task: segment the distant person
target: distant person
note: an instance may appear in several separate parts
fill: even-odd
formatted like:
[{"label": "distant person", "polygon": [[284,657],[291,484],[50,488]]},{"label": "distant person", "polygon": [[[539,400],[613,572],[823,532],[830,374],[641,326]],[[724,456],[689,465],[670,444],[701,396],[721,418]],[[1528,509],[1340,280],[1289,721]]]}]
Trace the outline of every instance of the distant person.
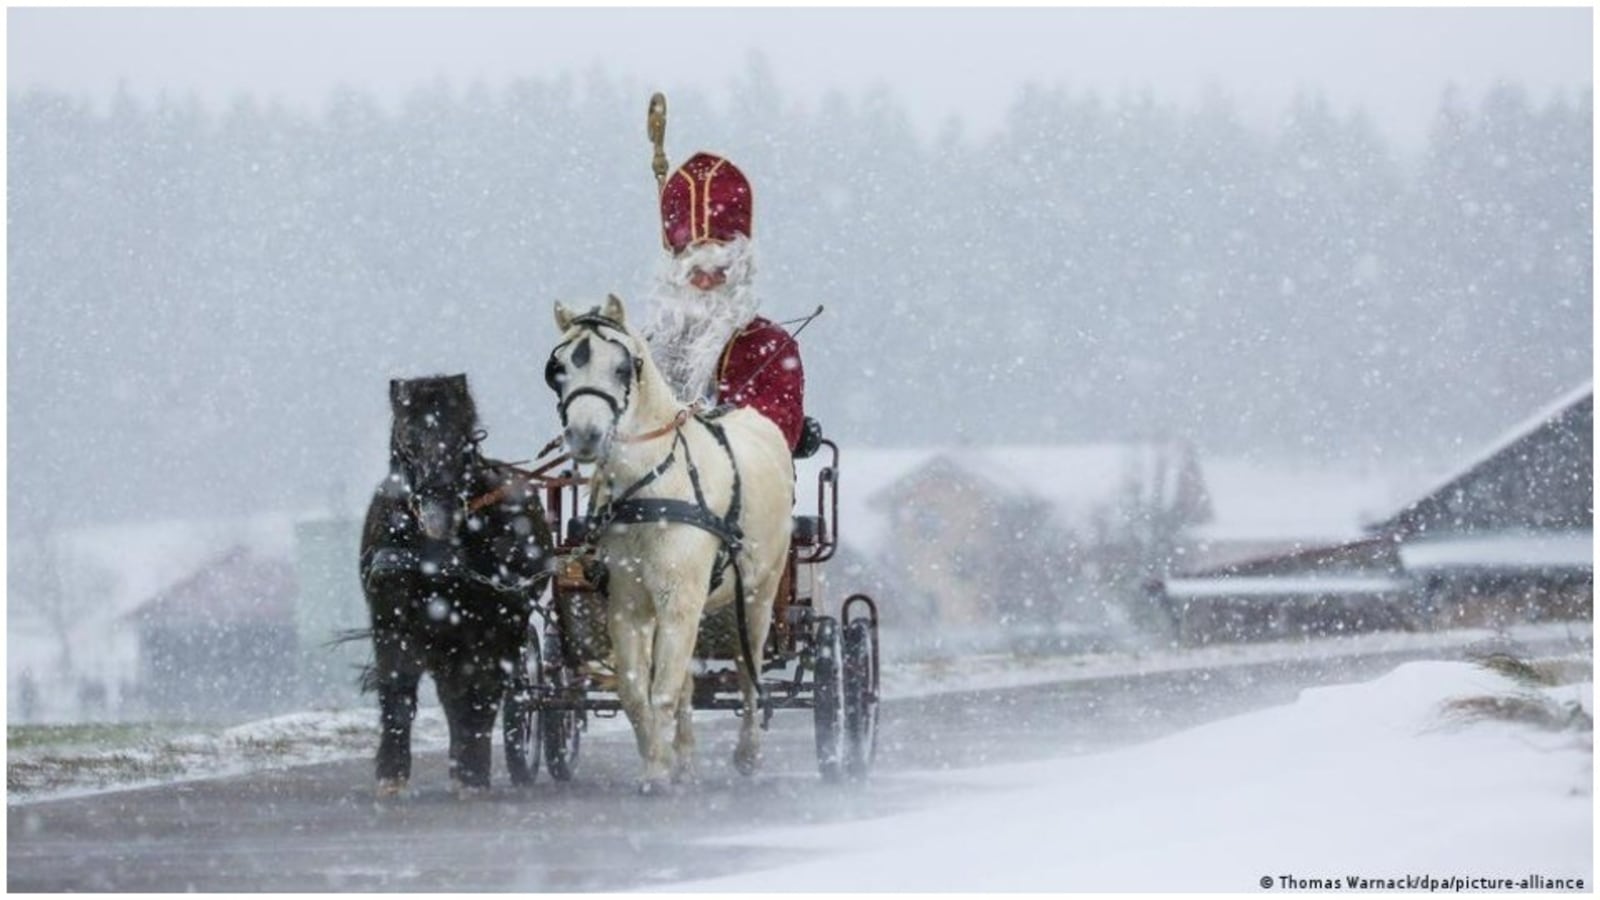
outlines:
[{"label": "distant person", "polygon": [[804,457],[816,446],[801,446],[808,429],[804,413],[804,374],[798,343],[783,327],[758,315],[759,297],[751,284],[755,269],[752,244],[753,200],[751,185],[742,172],[726,159],[703,151],[692,156],[665,179],[659,197],[665,255],[657,275],[652,316],[644,329],[657,365],[682,401],[754,408],[779,426],[791,450]]},{"label": "distant person", "polygon": [[19,710],[22,722],[29,723],[34,722],[38,712],[39,694],[36,679],[31,669],[23,669],[19,679]]}]

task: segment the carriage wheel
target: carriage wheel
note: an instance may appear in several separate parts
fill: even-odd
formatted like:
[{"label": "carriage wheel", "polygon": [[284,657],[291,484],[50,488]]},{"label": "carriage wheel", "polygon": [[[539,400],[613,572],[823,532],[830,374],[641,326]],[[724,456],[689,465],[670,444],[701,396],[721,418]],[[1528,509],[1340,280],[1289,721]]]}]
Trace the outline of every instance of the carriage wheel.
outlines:
[{"label": "carriage wheel", "polygon": [[842,774],[843,752],[843,711],[841,701],[840,646],[837,621],[830,617],[817,617],[813,649],[814,663],[813,703],[815,736],[819,769],[824,780],[831,782],[839,780]]},{"label": "carriage wheel", "polygon": [[[579,755],[583,717],[581,710],[539,709],[538,724],[546,764],[553,778],[558,781],[567,781],[573,778]],[[564,662],[559,636],[553,631],[545,636],[545,657],[555,661],[548,673],[541,669],[541,684],[549,688],[544,695],[564,700],[568,699],[569,671]]]},{"label": "carriage wheel", "polygon": [[867,774],[875,755],[879,705],[875,650],[869,621],[857,620],[848,624],[843,632],[842,651],[842,670],[845,768],[850,777],[861,778]]},{"label": "carriage wheel", "polygon": [[513,786],[531,785],[537,777],[538,755],[534,740],[537,705],[535,691],[541,667],[541,655],[536,632],[530,627],[529,636],[522,649],[522,656],[519,667],[505,696],[502,712],[502,733],[507,769]]}]

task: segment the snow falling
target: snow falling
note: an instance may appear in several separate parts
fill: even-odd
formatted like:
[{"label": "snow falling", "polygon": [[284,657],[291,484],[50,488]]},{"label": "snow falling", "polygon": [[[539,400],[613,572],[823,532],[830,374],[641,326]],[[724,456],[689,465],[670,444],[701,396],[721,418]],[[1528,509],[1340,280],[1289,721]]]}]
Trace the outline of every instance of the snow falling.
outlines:
[{"label": "snow falling", "polygon": [[[873,808],[801,807],[822,824],[731,839],[751,864],[704,871],[671,865],[629,878],[518,869],[478,889],[766,889],[771,848],[860,851],[849,867],[791,863],[792,890],[1256,890],[1252,862],[1468,873],[1475,858],[1592,883],[1592,693],[1585,665],[1592,647],[1593,110],[1590,80],[1551,85],[1516,68],[1398,84],[1431,97],[1408,132],[1336,83],[1299,82],[1266,112],[1248,83],[1224,80],[1187,93],[1060,73],[1017,80],[989,120],[929,119],[916,48],[893,78],[837,84],[799,78],[758,44],[718,55],[718,86],[646,78],[598,42],[594,66],[489,78],[417,72],[402,85],[332,77],[313,105],[246,88],[221,101],[193,86],[151,91],[134,70],[93,90],[14,73],[8,97],[8,714],[13,835],[48,831],[37,801],[371,758],[376,704],[356,684],[371,648],[355,565],[361,517],[388,461],[389,379],[467,372],[492,457],[526,461],[561,429],[543,374],[556,299],[580,308],[614,292],[640,308],[662,252],[643,111],[651,90],[668,90],[671,163],[704,148],[733,158],[755,185],[755,285],[765,317],[794,324],[824,305],[801,335],[808,412],[839,447],[839,551],[815,584],[829,604],[862,590],[883,610],[884,708]],[[1037,840],[1013,845],[1003,876],[966,882],[893,833],[931,836],[1086,802],[1127,806],[1117,822],[1160,819],[1187,759],[1218,761],[1214,782],[1191,786],[1196,810],[1222,810],[1254,766],[1300,807],[1342,792],[1293,759],[1316,748],[1274,738],[1291,729],[1340,735],[1336,756],[1371,754],[1376,777],[1303,845],[1287,837],[1242,859],[1236,848],[1297,813],[1264,800],[1230,813],[1226,830],[1190,846],[1178,825],[1119,855],[1112,825],[1071,832],[1091,850],[1036,866]],[[1500,819],[1406,857],[1414,830],[1350,842],[1365,801],[1399,796],[1412,828],[1463,815],[1453,789],[1507,766],[1531,772],[1541,752],[1565,769],[1494,782]],[[128,882],[105,868],[74,887],[96,889],[438,889],[421,862],[403,871],[309,882]],[[894,718],[894,703],[992,722],[994,703],[1019,707],[983,738],[948,749]],[[1087,692],[1079,732],[1017,698],[1052,689]],[[426,709],[417,741],[419,782],[445,745],[437,709]],[[779,742],[762,779],[815,778],[814,763]],[[826,456],[797,464],[797,514],[812,514]],[[599,761],[631,743],[612,721],[590,733]],[[35,10],[13,22],[13,46],[51,21]],[[1137,788],[1078,791],[1098,779],[1140,780],[1134,766],[1155,773]],[[1489,672],[1462,657],[1547,668]],[[583,13],[621,30],[629,10]],[[425,612],[441,623],[458,618],[437,596]],[[350,765],[350,790],[369,786],[366,763]],[[705,767],[727,766],[714,731]]]}]

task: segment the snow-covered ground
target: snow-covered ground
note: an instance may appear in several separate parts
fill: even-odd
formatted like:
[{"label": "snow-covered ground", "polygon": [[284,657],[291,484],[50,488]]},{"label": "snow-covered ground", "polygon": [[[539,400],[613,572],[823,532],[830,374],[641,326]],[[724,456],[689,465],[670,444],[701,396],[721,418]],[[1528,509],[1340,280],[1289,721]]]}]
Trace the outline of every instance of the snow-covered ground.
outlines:
[{"label": "snow-covered ground", "polygon": [[[1213,723],[1136,747],[1096,755],[924,776],[932,789],[960,786],[971,792],[965,798],[906,815],[820,826],[777,828],[714,843],[792,850],[797,864],[713,880],[670,885],[669,891],[958,891],[1243,891],[1314,888],[1311,879],[1337,880],[1339,889],[1395,890],[1408,878],[1583,879],[1564,887],[1593,890],[1593,730],[1542,731],[1526,724],[1466,719],[1445,706],[1457,698],[1512,695],[1531,691],[1496,673],[1465,662],[1413,662],[1371,682],[1305,690],[1296,703]],[[1591,684],[1544,689],[1554,703],[1580,702],[1593,715]]]},{"label": "snow-covered ground", "polygon": [[1501,634],[1488,629],[1460,629],[1432,632],[1382,632],[1270,642],[1221,644],[1203,647],[1184,647],[1142,652],[1125,651],[1059,656],[1029,656],[997,655],[969,657],[953,661],[886,667],[883,673],[884,691],[887,696],[915,696],[946,691],[1003,688],[1078,680],[1317,659],[1438,651],[1443,654],[1468,648],[1500,647],[1522,653],[1547,653],[1587,647],[1593,636],[1591,623],[1544,623],[1516,626]]},{"label": "snow-covered ground", "polygon": [[[375,704],[372,708],[311,711],[280,716],[217,731],[149,738],[132,742],[114,741],[110,747],[68,739],[61,741],[42,740],[28,746],[7,748],[7,805],[193,780],[219,777],[369,755],[377,744],[377,716]],[[440,707],[421,707],[414,724],[413,748],[419,751],[444,749],[449,739]]]},{"label": "snow-covered ground", "polygon": [[[355,709],[312,711],[281,716],[218,731],[120,742],[113,746],[54,741],[7,747],[7,803],[14,804],[178,781],[221,776],[370,755],[377,742],[376,704]],[[1323,659],[1425,650],[1453,651],[1493,638],[1485,629],[1421,634],[1373,634],[1299,641],[1178,649],[1149,653],[1115,653],[1052,657],[985,656],[949,661],[884,666],[882,691],[889,698],[965,690],[991,689],[1080,680],[1317,658]],[[1508,637],[1526,646],[1547,648],[1588,642],[1593,631],[1589,625],[1519,626]],[[412,744],[419,751],[444,749],[448,738],[439,708],[425,705],[419,712]],[[591,721],[590,730],[621,727],[620,720]]]}]

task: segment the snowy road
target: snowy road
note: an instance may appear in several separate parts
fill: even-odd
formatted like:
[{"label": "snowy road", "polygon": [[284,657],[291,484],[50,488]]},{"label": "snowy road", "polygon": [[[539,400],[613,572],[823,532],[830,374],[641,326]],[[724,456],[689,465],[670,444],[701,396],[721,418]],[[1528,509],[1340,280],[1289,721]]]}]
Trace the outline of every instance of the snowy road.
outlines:
[{"label": "snowy road", "polygon": [[885,703],[878,770],[865,786],[825,786],[815,775],[809,715],[794,711],[774,718],[764,773],[749,781],[730,774],[734,719],[701,712],[702,783],[689,791],[663,798],[640,798],[629,789],[635,765],[631,739],[612,729],[591,736],[574,782],[556,785],[545,776],[526,794],[499,787],[488,798],[459,802],[446,791],[443,760],[436,754],[418,758],[413,798],[379,805],[370,797],[370,763],[355,760],[9,808],[8,889],[15,891],[600,890],[625,890],[793,863],[795,854],[770,849],[717,847],[700,839],[775,825],[869,818],[936,804],[970,788],[934,787],[922,774],[932,770],[1049,758],[1132,744],[1213,719],[1292,700],[1304,686],[1368,678],[1415,654],[1288,662],[917,697]]}]

